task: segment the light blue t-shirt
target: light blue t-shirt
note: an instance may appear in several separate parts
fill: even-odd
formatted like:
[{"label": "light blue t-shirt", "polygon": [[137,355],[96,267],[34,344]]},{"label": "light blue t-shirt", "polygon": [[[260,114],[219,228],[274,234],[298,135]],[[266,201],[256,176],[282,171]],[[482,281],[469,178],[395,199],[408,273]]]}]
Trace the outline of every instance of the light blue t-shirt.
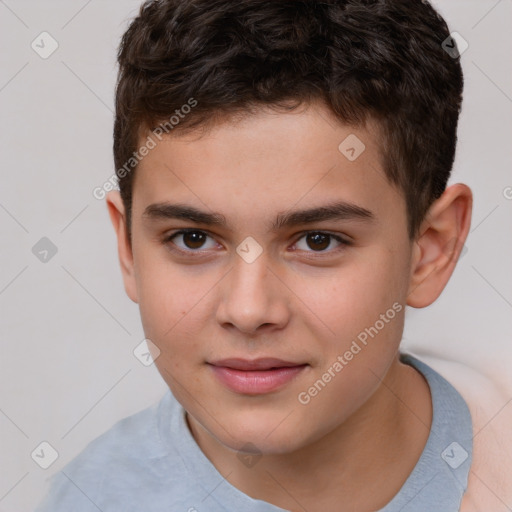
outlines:
[{"label": "light blue t-shirt", "polygon": [[[261,500],[251,498],[226,481],[202,452],[190,432],[186,422],[185,411],[169,391],[158,404],[120,421],[104,434],[90,443],[81,454],[54,476],[49,495],[36,512],[282,512],[285,510]],[[398,493],[380,512],[458,512],[467,483],[472,457],[472,421],[467,405],[452,385],[426,364],[409,355],[401,355],[402,361],[414,367],[424,375],[430,387],[433,406],[432,426],[426,445],[414,469]]]}]

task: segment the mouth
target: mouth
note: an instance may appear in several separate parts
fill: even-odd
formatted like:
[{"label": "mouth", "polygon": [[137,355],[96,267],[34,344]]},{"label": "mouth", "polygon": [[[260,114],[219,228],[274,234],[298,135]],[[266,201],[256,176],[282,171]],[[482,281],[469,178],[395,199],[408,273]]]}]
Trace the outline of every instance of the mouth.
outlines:
[{"label": "mouth", "polygon": [[252,360],[234,358],[220,360],[208,363],[216,378],[225,386],[232,391],[242,394],[255,395],[266,394],[281,388],[290,382],[301,373],[309,366],[307,363],[293,362],[274,358],[263,358]]}]

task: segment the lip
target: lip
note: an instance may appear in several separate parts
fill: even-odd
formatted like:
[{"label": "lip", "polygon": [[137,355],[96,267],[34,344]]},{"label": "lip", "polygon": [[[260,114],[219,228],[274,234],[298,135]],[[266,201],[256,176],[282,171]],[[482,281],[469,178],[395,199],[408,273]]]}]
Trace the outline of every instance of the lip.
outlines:
[{"label": "lip", "polygon": [[236,358],[217,360],[209,364],[214,374],[219,380],[223,384],[229,389],[237,393],[255,395],[269,393],[283,387],[292,380],[299,374],[304,371],[308,364],[288,361],[274,358],[263,358],[251,360]]},{"label": "lip", "polygon": [[255,370],[269,370],[273,368],[277,368],[301,366],[306,363],[288,361],[276,358],[271,358],[267,357],[265,358],[260,358],[251,360],[240,358],[232,358],[219,360],[211,362],[209,364],[220,367],[230,368],[236,370],[248,371]]}]

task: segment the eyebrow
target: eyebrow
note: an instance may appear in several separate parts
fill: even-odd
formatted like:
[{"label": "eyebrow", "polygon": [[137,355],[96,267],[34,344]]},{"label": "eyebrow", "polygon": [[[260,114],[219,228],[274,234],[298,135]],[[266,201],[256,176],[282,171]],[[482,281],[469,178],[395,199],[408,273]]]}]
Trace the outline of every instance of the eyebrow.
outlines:
[{"label": "eyebrow", "polygon": [[[370,222],[376,220],[373,212],[356,204],[340,201],[313,208],[293,211],[278,214],[275,220],[270,226],[270,231],[278,231],[279,229],[331,220],[359,220]],[[184,204],[163,202],[152,204],[146,207],[143,213],[143,217],[156,220],[175,219],[180,219],[203,225],[223,227],[228,227],[225,217],[219,213],[211,213],[200,210],[192,206]]]}]

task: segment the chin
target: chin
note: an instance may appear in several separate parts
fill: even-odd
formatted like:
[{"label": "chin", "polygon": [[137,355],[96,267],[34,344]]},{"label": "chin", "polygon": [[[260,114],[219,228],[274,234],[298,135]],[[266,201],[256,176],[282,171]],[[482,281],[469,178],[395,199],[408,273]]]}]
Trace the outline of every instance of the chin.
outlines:
[{"label": "chin", "polygon": [[[265,454],[282,454],[289,453],[301,448],[307,441],[298,436],[302,429],[292,421],[282,420],[287,417],[281,413],[267,414],[263,417],[255,417],[261,413],[255,412],[243,416],[235,411],[233,416],[223,415],[216,418],[220,423],[207,421],[207,424],[202,423],[207,429],[218,441],[231,450]],[[219,423],[226,427],[226,430],[219,426]]]}]

